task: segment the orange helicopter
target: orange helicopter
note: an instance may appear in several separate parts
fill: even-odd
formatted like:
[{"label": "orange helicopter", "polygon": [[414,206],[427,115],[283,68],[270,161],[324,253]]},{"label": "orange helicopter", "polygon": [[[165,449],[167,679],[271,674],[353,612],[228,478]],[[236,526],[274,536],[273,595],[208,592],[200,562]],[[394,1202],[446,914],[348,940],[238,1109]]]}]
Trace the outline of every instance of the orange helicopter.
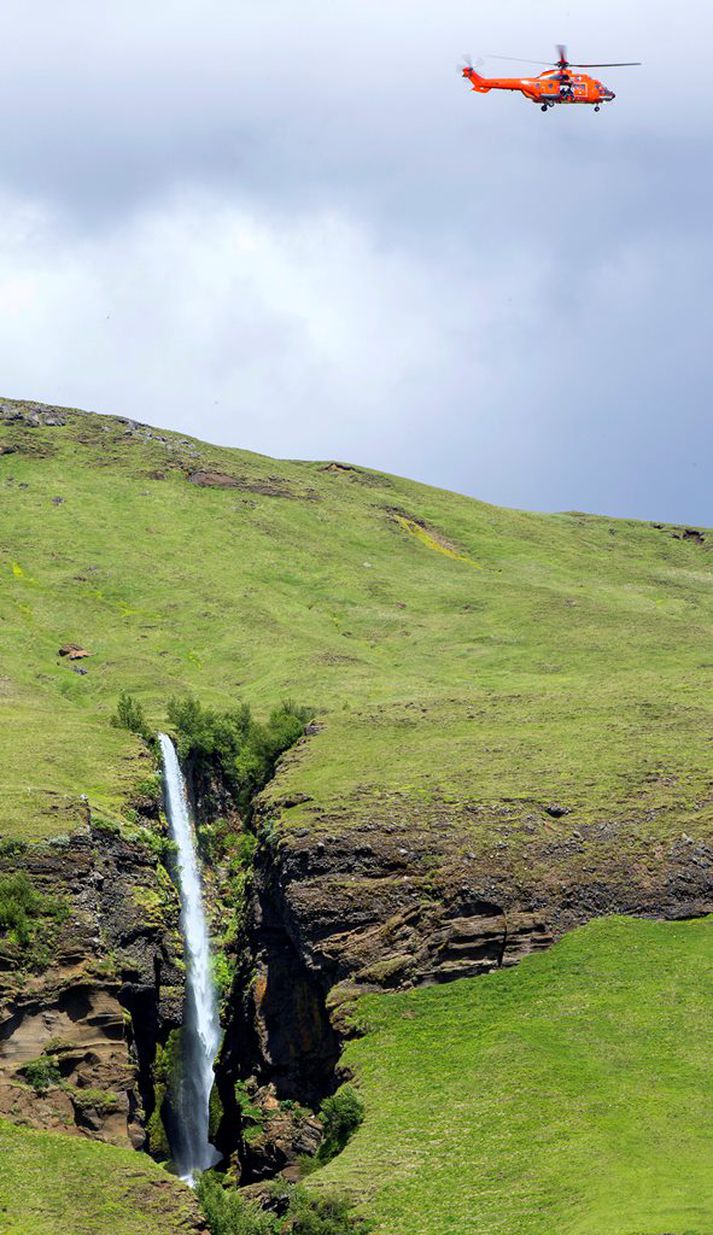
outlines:
[{"label": "orange helicopter", "polygon": [[[601,111],[601,104],[614,101],[615,93],[598,80],[585,74],[570,72],[570,69],[589,69],[597,67],[632,67],[642,62],[620,62],[605,64],[573,64],[568,61],[566,47],[559,45],[558,49],[558,60],[551,63],[546,72],[535,77],[519,78],[485,78],[479,75],[470,63],[462,69],[462,76],[470,81],[473,90],[479,93],[487,93],[492,90],[519,91],[527,98],[541,106],[544,113],[556,105],[586,104],[593,105],[596,112]],[[492,57],[496,59],[510,59],[505,57]]]}]

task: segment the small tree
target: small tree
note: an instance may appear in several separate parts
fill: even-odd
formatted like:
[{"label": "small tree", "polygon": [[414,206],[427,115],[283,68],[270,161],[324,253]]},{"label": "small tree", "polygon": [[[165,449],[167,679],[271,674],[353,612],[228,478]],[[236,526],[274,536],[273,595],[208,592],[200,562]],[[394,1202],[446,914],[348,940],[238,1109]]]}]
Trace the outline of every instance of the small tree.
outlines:
[{"label": "small tree", "polygon": [[148,741],[153,737],[141,703],[127,692],[122,692],[119,697],[116,711],[110,720],[114,727],[126,729]]},{"label": "small tree", "polygon": [[324,1137],[317,1154],[317,1158],[320,1164],[327,1163],[344,1149],[348,1141],[362,1122],[364,1117],[364,1105],[358,1093],[351,1085],[345,1085],[323,1102],[320,1112],[324,1129]]}]

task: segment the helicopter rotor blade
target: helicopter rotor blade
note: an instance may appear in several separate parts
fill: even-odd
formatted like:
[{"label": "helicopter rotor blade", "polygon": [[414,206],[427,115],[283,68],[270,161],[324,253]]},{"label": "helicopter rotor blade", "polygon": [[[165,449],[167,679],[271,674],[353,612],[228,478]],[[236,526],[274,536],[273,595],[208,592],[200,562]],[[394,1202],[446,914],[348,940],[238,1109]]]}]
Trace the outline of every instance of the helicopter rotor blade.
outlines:
[{"label": "helicopter rotor blade", "polygon": [[568,66],[567,49],[565,45],[557,45],[558,59],[558,63],[560,67],[565,68]]},{"label": "helicopter rotor blade", "polygon": [[499,55],[487,55],[484,59],[491,59],[516,63],[523,63],[533,65],[538,65],[546,67],[550,67],[554,62],[542,62],[537,60],[513,57],[507,57]]},{"label": "helicopter rotor blade", "polygon": [[632,67],[642,65],[642,62],[609,62],[607,63],[585,63],[571,65],[571,67],[591,68],[600,67]]}]

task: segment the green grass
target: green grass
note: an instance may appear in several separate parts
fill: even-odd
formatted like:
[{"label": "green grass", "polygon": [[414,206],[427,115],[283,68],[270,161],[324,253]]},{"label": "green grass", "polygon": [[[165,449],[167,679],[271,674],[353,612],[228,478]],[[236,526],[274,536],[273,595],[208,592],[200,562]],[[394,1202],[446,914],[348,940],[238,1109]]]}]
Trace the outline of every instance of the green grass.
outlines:
[{"label": "green grass", "polygon": [[190,1231],[198,1210],[192,1192],[144,1156],[78,1137],[33,1131],[0,1120],[0,1228],[2,1235],[101,1235],[172,1235]]},{"label": "green grass", "polygon": [[[534,803],[564,800],[575,812],[556,826],[561,834],[590,820],[618,820],[648,836],[713,831],[710,761],[713,724],[713,540],[702,545],[672,538],[670,528],[582,515],[544,516],[506,510],[374,472],[326,472],[320,464],[285,462],[199,444],[166,433],[166,443],[128,436],[116,420],[73,413],[64,428],[3,428],[1,437],[18,451],[0,457],[0,625],[5,650],[0,688],[0,832],[30,838],[64,832],[85,818],[80,794],[109,819],[123,819],[132,784],[145,774],[136,739],[108,724],[122,689],[139,697],[153,725],[164,723],[167,698],[191,689],[206,703],[224,707],[240,696],[262,714],[286,695],[318,709],[323,728],[284,769],[274,793],[307,793],[313,800],[285,814],[286,824],[332,828],[361,817],[417,820],[451,807],[451,834],[465,845],[495,825],[459,817],[457,805],[507,806],[509,839]],[[244,479],[247,489],[203,489],[186,482],[186,470],[210,466]],[[81,677],[56,652],[64,641],[78,641],[92,652]],[[266,483],[292,493],[292,498],[257,492]]]},{"label": "green grass", "polygon": [[713,919],[671,924],[613,918],[596,921],[568,935],[549,952],[528,958],[516,969],[412,993],[363,997],[359,1013],[369,1026],[368,1035],[349,1044],[344,1061],[354,1069],[366,1107],[366,1119],[342,1155],[309,1182],[348,1187],[382,1235],[644,1235],[712,1235],[713,1214]]}]

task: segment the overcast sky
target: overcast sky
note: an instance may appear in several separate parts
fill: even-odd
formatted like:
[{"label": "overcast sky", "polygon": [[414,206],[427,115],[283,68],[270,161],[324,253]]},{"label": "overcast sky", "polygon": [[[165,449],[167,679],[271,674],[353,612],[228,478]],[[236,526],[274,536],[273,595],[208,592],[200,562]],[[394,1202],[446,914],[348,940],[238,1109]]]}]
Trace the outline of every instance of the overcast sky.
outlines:
[{"label": "overcast sky", "polygon": [[[580,509],[712,525],[713,285],[710,69],[713,56],[713,6],[700,0],[603,0],[588,6],[568,0],[207,0],[9,0],[3,5],[0,152],[0,393],[130,416],[276,456],[349,459],[505,504],[538,509]],[[472,95],[455,70],[460,59],[496,53],[545,60],[566,40],[573,60],[644,60],[643,68],[598,71],[618,99],[601,113],[577,107],[544,114],[517,95]],[[483,73],[528,71],[486,59]]]}]

